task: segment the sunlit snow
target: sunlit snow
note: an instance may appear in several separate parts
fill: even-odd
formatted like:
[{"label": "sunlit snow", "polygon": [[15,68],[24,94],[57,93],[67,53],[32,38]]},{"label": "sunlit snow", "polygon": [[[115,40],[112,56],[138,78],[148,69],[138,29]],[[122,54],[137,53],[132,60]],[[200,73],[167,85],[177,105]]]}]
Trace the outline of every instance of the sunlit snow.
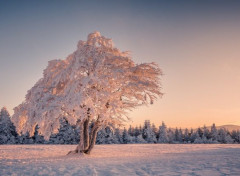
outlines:
[{"label": "sunlit snow", "polygon": [[173,145],[169,144],[130,144],[126,145],[99,145],[95,147],[91,155],[85,155],[83,156],[78,154],[66,155],[68,151],[75,149],[75,145],[4,145],[0,146],[0,170],[1,176],[14,175],[100,175],[104,176],[111,175],[212,175],[226,175],[237,176],[240,172],[240,145],[226,144],[177,144]]}]

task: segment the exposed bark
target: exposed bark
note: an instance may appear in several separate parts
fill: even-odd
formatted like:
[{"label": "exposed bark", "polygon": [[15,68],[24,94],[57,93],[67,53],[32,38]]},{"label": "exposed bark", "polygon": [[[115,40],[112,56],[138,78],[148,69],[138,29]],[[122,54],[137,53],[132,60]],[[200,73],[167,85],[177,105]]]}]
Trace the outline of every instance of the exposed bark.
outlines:
[{"label": "exposed bark", "polygon": [[90,115],[90,108],[88,108],[87,113],[87,118],[84,122],[83,126],[84,130],[83,128],[84,134],[84,150],[87,150],[89,146],[89,129]]},{"label": "exposed bark", "polygon": [[67,154],[75,153],[90,154],[94,146],[95,146],[97,134],[100,128],[100,126],[98,122],[95,122],[90,132],[89,131],[90,115],[89,113],[88,119],[83,122],[80,123],[80,140],[79,144],[75,150],[73,151],[71,151]]},{"label": "exposed bark", "polygon": [[99,127],[97,124],[96,126],[91,132],[91,136],[90,140],[91,138],[89,147],[85,152],[86,154],[90,154],[94,146],[95,146],[97,134],[99,129]]},{"label": "exposed bark", "polygon": [[84,124],[82,121],[80,124],[80,139],[79,146],[78,144],[76,151],[77,149],[77,153],[83,153],[85,148],[84,145],[84,140],[85,142],[84,136],[85,138],[84,133]]}]

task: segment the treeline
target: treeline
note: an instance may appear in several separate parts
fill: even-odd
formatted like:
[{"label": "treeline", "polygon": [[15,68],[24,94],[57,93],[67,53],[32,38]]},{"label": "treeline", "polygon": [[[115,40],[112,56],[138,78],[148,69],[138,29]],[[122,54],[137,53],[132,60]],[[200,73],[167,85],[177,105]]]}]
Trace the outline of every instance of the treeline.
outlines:
[{"label": "treeline", "polygon": [[[97,137],[96,144],[123,144],[146,143],[172,143],[170,144],[193,143],[199,144],[203,143],[207,144],[214,143],[224,143],[222,144],[231,143],[240,143],[240,131],[233,130],[231,132],[224,128],[220,129],[216,128],[215,124],[212,125],[210,129],[205,126],[196,130],[190,129],[177,129],[167,128],[164,122],[158,128],[147,119],[142,126],[136,127],[131,127],[122,129],[118,128],[112,128],[108,127],[99,131]],[[38,133],[38,126],[36,126],[34,135],[30,137],[29,133],[23,134],[18,134],[15,127],[12,122],[9,114],[6,108],[2,108],[0,115],[0,144],[76,144],[80,141],[79,132],[79,127],[70,125],[67,120],[63,119],[61,121],[61,125],[57,134],[52,134],[49,140],[45,140],[43,136]]]}]

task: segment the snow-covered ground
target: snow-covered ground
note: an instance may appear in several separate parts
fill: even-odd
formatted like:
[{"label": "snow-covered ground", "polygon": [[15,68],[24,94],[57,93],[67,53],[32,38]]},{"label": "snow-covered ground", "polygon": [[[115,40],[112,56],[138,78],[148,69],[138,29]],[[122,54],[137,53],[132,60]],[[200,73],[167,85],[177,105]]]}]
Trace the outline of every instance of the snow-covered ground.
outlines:
[{"label": "snow-covered ground", "polygon": [[206,145],[208,144],[142,144],[129,144],[125,145],[97,145],[90,156],[66,155],[69,151],[75,149],[76,146],[72,145],[0,145],[0,176],[19,175],[74,175],[78,176],[85,175],[101,175],[105,176],[112,175],[122,175],[126,176],[133,175],[191,175],[218,176],[223,175],[240,176],[240,144],[233,145],[215,144]]}]

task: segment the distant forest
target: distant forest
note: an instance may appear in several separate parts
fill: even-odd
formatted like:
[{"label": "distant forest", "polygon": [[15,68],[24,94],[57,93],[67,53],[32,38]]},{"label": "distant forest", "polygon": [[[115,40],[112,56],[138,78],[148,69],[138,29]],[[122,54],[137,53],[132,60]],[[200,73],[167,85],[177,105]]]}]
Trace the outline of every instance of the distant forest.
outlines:
[{"label": "distant forest", "polygon": [[[214,123],[209,130],[206,126],[194,130],[192,129],[177,129],[168,128],[163,121],[161,126],[157,127],[148,120],[146,120],[142,126],[132,127],[122,129],[115,127],[108,127],[103,129],[98,132],[96,144],[133,144],[137,143],[141,144],[148,143],[159,143],[182,144],[192,143],[197,144],[227,144],[240,143],[240,131],[236,130],[230,131],[224,128],[217,129]],[[43,136],[38,133],[38,126],[36,126],[34,135],[30,137],[29,133],[23,134],[18,134],[9,114],[6,108],[2,108],[0,115],[0,144],[78,144],[80,139],[79,134],[79,127],[70,125],[66,119],[61,119],[61,125],[57,134],[52,134],[49,140],[45,140]]]}]

